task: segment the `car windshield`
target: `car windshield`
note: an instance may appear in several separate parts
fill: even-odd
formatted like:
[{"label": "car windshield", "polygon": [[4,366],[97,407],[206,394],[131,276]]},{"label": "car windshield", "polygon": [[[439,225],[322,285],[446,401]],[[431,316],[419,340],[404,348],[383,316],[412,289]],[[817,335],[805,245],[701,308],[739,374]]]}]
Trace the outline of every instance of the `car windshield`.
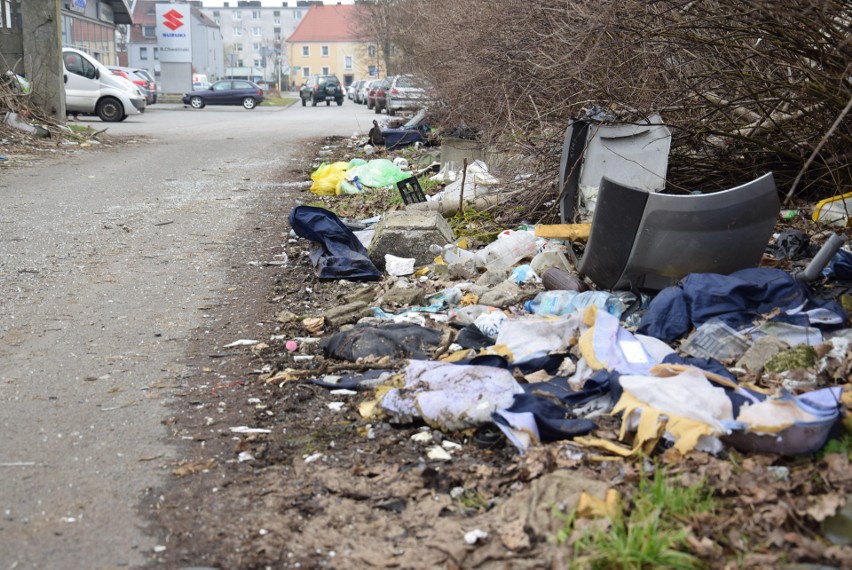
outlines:
[{"label": "car windshield", "polygon": [[405,76],[401,76],[397,79],[396,86],[398,87],[405,88],[412,87],[416,86],[410,77]]}]

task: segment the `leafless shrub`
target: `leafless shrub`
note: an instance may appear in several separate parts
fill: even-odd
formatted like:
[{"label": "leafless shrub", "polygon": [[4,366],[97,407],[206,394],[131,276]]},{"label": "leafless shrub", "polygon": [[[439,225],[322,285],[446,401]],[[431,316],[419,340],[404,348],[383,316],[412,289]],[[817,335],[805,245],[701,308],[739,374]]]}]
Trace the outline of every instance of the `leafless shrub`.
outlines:
[{"label": "leafless shrub", "polygon": [[775,1],[723,0],[676,0],[600,2],[573,0],[465,0],[387,0],[374,5],[389,21],[384,30],[396,49],[400,70],[418,72],[436,85],[445,104],[445,125],[465,124],[478,129],[483,139],[499,146],[512,145],[515,149],[540,159],[542,172],[554,179],[561,141],[568,119],[594,103],[610,108],[626,121],[636,120],[659,111],[674,133],[668,180],[671,191],[729,187],[771,170],[783,192],[814,199],[852,190],[852,134],[848,115],[852,92],[851,6],[843,0],[785,0]]}]

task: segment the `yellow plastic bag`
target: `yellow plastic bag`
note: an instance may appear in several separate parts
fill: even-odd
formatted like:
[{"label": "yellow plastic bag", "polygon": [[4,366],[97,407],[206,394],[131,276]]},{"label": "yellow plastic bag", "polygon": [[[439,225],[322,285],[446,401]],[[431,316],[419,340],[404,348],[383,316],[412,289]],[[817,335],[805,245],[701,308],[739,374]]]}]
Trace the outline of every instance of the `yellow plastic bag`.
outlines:
[{"label": "yellow plastic bag", "polygon": [[348,166],[348,162],[337,162],[330,164],[322,163],[311,175],[313,183],[310,189],[312,193],[322,196],[332,196],[337,194],[336,190],[339,183],[345,176]]}]

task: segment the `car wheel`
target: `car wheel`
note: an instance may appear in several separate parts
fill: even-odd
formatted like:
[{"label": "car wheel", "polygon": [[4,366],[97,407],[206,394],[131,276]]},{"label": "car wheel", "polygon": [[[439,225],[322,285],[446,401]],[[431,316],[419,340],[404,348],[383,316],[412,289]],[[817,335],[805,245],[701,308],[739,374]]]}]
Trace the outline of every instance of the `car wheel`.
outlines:
[{"label": "car wheel", "polygon": [[327,100],[326,102],[327,106],[330,106],[330,101]]},{"label": "car wheel", "polygon": [[98,102],[96,110],[97,114],[102,121],[107,122],[120,122],[125,115],[123,107],[120,101],[111,97],[106,97]]},{"label": "car wheel", "polygon": [[342,98],[337,100],[337,104],[338,106],[342,106],[344,102],[344,101]]},{"label": "car wheel", "polygon": [[204,101],[203,101],[202,97],[198,96],[193,96],[190,100],[190,106],[194,109],[202,109],[205,105]]},{"label": "car wheel", "polygon": [[301,97],[301,102],[303,107],[305,107],[307,102],[306,103],[306,99],[303,97]]},{"label": "car wheel", "polygon": [[123,115],[119,120],[119,122],[123,121],[129,116],[125,114],[124,114]]},{"label": "car wheel", "polygon": [[257,105],[257,103],[255,99],[251,97],[245,97],[243,100],[242,105],[244,108],[249,110],[254,109]]}]

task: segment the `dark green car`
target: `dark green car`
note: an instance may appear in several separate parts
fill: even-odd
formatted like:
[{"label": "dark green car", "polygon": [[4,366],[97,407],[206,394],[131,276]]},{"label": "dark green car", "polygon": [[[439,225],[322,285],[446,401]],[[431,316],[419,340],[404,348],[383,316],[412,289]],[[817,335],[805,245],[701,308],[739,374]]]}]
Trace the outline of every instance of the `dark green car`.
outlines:
[{"label": "dark green car", "polygon": [[339,105],[342,105],[344,100],[344,91],[337,77],[332,75],[311,75],[301,87],[300,92],[300,96],[303,106],[306,106],[309,100],[312,106],[316,106],[318,102],[324,101],[329,106],[333,100]]}]

